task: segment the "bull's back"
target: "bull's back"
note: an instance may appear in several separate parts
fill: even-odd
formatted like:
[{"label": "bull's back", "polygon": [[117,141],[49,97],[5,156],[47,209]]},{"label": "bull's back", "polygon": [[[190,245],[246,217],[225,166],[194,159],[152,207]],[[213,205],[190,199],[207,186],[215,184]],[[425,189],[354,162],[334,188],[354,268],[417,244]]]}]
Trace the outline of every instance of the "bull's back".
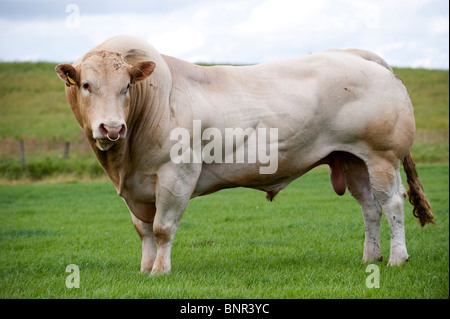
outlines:
[{"label": "bull's back", "polygon": [[[196,114],[199,118],[204,114],[212,114],[209,118],[210,126],[246,128],[250,126],[279,128],[279,140],[287,142],[286,148],[293,149],[291,143],[312,144],[319,136],[321,144],[324,134],[329,136],[329,143],[350,143],[358,139],[380,140],[392,138],[392,134],[402,134],[408,136],[401,142],[409,147],[412,142],[411,135],[414,131],[414,120],[412,106],[406,88],[385,61],[371,52],[359,50],[331,50],[321,53],[304,57],[262,64],[257,66],[247,67],[228,68],[221,70],[220,91],[209,92],[211,97],[204,106],[199,108]],[[298,140],[292,142],[292,136]]]}]

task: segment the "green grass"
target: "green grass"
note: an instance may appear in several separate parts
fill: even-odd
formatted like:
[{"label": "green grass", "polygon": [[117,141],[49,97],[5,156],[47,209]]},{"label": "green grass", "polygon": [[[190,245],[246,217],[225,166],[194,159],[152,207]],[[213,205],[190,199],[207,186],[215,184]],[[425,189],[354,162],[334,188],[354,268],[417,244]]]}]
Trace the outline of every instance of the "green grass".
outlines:
[{"label": "green grass", "polygon": [[10,181],[17,180],[38,181],[44,179],[53,179],[62,176],[66,177],[69,176],[73,179],[82,179],[86,177],[94,179],[106,176],[102,168],[95,157],[91,157],[83,159],[75,158],[64,159],[48,155],[49,156],[37,157],[33,157],[27,160],[24,169],[20,162],[11,158],[2,160],[0,163],[0,171],[5,179]]},{"label": "green grass", "polygon": [[0,118],[0,138],[26,139],[33,138],[40,140],[71,140],[77,137],[80,130],[67,102],[65,97],[64,84],[58,77],[54,69],[57,64],[40,62],[42,63],[0,63],[0,108],[2,116]]},{"label": "green grass", "polygon": [[[54,70],[56,63],[0,63],[0,178],[7,181],[16,180],[28,180],[33,181],[45,178],[53,178],[57,175],[68,175],[74,178],[96,177],[104,173],[91,151],[70,109],[64,93],[64,83],[59,79]],[[20,161],[19,140],[25,140],[25,168],[22,169]],[[70,161],[63,160],[64,145],[65,141],[70,141]],[[83,172],[82,168],[86,168]]]},{"label": "green grass", "polygon": [[[432,205],[438,226],[427,226],[421,230],[407,203],[405,216],[407,248],[412,260],[399,267],[387,267],[389,252],[389,233],[386,221],[383,217],[381,246],[385,261],[376,263],[380,268],[380,288],[367,289],[365,282],[368,275],[365,271],[367,265],[361,262],[365,229],[358,204],[347,194],[340,198],[334,194],[329,184],[327,170],[317,169],[297,180],[278,195],[274,203],[267,202],[262,192],[246,189],[232,189],[193,199],[188,206],[175,239],[172,254],[172,273],[166,276],[140,275],[140,242],[124,202],[118,197],[109,182],[0,186],[0,298],[449,298],[449,166],[436,165],[419,165],[419,174]],[[65,288],[66,268],[70,263],[80,266],[80,288]]]},{"label": "green grass", "polygon": [[395,68],[394,72],[401,77],[407,88],[413,103],[417,129],[431,131],[447,130],[448,134],[449,120],[449,70],[406,69],[401,69]]},{"label": "green grass", "polygon": [[416,138],[412,150],[413,155],[416,162],[425,163],[437,163],[448,162],[449,156],[449,70],[403,69],[395,68],[394,72],[400,76],[404,82],[407,88],[413,103],[416,123]]}]

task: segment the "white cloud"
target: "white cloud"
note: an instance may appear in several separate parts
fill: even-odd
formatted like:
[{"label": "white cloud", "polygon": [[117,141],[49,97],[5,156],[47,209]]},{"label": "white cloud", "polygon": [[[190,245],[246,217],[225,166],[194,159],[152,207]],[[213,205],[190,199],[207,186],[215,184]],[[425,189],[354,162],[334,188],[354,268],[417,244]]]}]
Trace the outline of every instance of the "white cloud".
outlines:
[{"label": "white cloud", "polygon": [[[398,66],[426,66],[448,68],[448,3],[444,0],[314,0],[247,0],[213,1],[195,0],[187,2],[175,0],[160,2],[150,2],[145,9],[132,9],[118,0],[109,2],[106,10],[101,5],[89,6],[89,2],[79,0],[80,16],[79,25],[67,25],[67,18],[70,13],[65,12],[65,6],[61,5],[60,12],[53,8],[51,19],[45,20],[45,13],[26,12],[26,19],[17,19],[21,11],[15,10],[14,17],[8,18],[0,14],[0,27],[3,31],[0,35],[0,60],[41,59],[53,61],[71,61],[110,37],[119,34],[129,34],[146,39],[160,52],[193,62],[198,61],[213,63],[229,62],[234,63],[256,63],[314,53],[329,48],[344,48],[353,47],[371,50],[381,54],[389,63]],[[33,5],[36,11],[40,8]]]},{"label": "white cloud", "polygon": [[439,36],[440,35],[449,35],[449,17],[436,17],[431,20],[430,26],[431,34]]},{"label": "white cloud", "polygon": [[185,53],[190,53],[194,50],[202,47],[206,42],[206,40],[202,33],[197,31],[194,28],[184,25],[180,26],[176,29],[171,30],[149,37],[148,40],[158,51],[165,54],[177,56],[187,54]]},{"label": "white cloud", "polygon": [[430,57],[424,57],[424,58],[417,60],[413,61],[411,67],[414,68],[431,68],[433,67],[432,58]]},{"label": "white cloud", "polygon": [[275,33],[290,31],[294,28],[298,28],[312,22],[324,7],[325,3],[323,0],[306,1],[288,0],[267,0],[260,5],[255,7],[252,11],[248,20],[238,26],[244,33],[256,34]]}]

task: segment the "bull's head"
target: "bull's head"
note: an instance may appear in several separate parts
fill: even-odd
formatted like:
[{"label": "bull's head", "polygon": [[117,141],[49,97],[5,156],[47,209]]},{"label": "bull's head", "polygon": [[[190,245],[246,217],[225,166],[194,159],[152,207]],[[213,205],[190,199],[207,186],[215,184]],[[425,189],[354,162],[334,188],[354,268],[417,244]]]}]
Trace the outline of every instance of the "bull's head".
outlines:
[{"label": "bull's head", "polygon": [[66,92],[73,111],[80,125],[85,132],[88,138],[95,140],[95,144],[100,150],[105,151],[109,149],[116,143],[127,136],[127,120],[130,108],[130,95],[129,90],[132,85],[147,78],[153,71],[156,63],[149,61],[141,61],[132,66],[125,62],[119,54],[111,51],[100,50],[89,53],[75,67],[69,64],[60,64],[55,69],[60,78],[66,83]]}]

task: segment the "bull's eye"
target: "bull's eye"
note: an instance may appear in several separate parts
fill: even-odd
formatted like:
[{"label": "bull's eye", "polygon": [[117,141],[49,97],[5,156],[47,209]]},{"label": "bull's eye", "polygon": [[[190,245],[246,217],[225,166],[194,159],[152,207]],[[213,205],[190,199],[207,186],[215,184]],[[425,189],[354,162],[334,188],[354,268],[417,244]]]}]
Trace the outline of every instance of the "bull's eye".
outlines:
[{"label": "bull's eye", "polygon": [[128,83],[126,89],[125,88],[125,93],[123,94],[127,94],[130,88],[130,83]]},{"label": "bull's eye", "polygon": [[82,84],[83,89],[87,91],[91,92],[92,88],[91,90],[91,85],[88,83],[86,82]]}]

